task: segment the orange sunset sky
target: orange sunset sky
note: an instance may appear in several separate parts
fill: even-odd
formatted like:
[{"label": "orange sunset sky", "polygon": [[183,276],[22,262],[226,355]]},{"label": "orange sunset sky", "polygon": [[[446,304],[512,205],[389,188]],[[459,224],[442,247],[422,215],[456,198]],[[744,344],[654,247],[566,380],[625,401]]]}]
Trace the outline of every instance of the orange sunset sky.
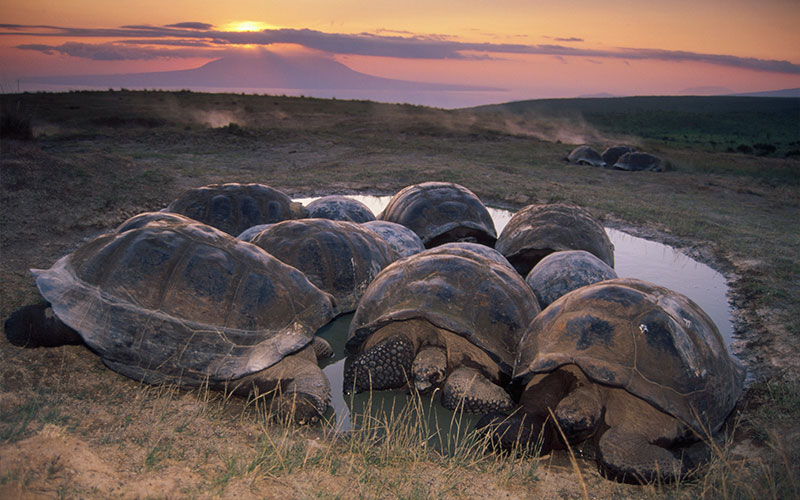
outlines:
[{"label": "orange sunset sky", "polygon": [[[265,50],[289,58],[303,56],[333,60],[357,72],[389,79],[481,87],[475,92],[439,90],[422,99],[399,92],[361,96],[339,89],[340,96],[451,106],[532,98],[605,94],[620,95],[739,93],[800,87],[800,0],[692,0],[660,1],[606,0],[387,1],[313,0],[215,2],[171,0],[144,1],[0,0],[0,82],[5,92],[36,89],[25,79],[63,75],[103,75],[191,69],[234,54],[258,54]],[[319,86],[324,88],[326,75],[321,73]]]}]

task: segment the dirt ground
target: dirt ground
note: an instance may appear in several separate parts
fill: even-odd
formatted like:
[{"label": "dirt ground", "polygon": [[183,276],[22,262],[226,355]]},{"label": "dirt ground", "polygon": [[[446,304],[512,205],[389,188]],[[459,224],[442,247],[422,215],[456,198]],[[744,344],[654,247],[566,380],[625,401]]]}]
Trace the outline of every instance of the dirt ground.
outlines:
[{"label": "dirt ground", "polygon": [[[527,203],[564,200],[587,203],[606,225],[677,247],[722,272],[729,280],[738,338],[734,348],[744,359],[755,380],[730,422],[737,429],[709,473],[698,481],[677,485],[630,486],[604,480],[590,461],[579,459],[576,466],[564,452],[502,468],[479,463],[455,464],[440,457],[395,450],[377,458],[369,452],[349,448],[319,429],[287,429],[271,424],[243,401],[204,392],[145,386],[109,371],[95,355],[83,346],[34,349],[20,349],[0,340],[0,498],[659,498],[734,497],[799,495],[797,474],[800,449],[796,382],[771,385],[760,380],[794,381],[800,374],[800,345],[786,324],[786,315],[758,299],[743,281],[763,275],[766,258],[716,239],[702,240],[675,223],[646,214],[635,217],[627,206],[667,188],[687,212],[703,191],[716,200],[696,209],[745,205],[753,209],[753,225],[767,228],[773,220],[790,243],[800,239],[800,213],[794,191],[747,185],[746,181],[694,176],[689,187],[674,176],[638,186],[645,191],[613,207],[590,191],[593,184],[611,182],[609,173],[593,172],[583,191],[566,176],[556,157],[566,146],[548,142],[540,146],[551,165],[530,177],[529,166],[499,165],[495,171],[454,167],[470,152],[455,153],[464,137],[436,137],[432,143],[374,146],[365,151],[356,139],[320,133],[277,138],[265,146],[259,137],[224,137],[237,148],[234,158],[226,148],[187,152],[217,137],[193,129],[184,148],[173,137],[131,137],[127,130],[112,136],[94,130],[63,140],[53,133],[35,142],[2,140],[2,186],[0,311],[5,319],[17,307],[39,300],[29,268],[45,268],[82,243],[142,211],[160,209],[187,188],[221,181],[261,181],[295,196],[329,193],[368,192],[390,195],[408,183],[437,179],[462,183],[496,205],[517,208]],[[507,148],[513,157],[521,139],[512,135],[498,145],[488,139],[474,148]],[[720,220],[739,216],[720,209]],[[633,191],[623,184],[610,189]]]}]

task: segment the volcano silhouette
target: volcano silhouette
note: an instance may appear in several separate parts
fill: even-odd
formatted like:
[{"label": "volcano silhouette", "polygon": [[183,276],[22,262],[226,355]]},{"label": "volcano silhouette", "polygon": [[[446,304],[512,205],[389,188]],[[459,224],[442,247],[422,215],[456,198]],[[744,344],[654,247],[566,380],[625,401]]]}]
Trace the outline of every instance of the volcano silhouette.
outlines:
[{"label": "volcano silhouette", "polygon": [[374,90],[412,90],[416,91],[457,90],[499,90],[494,88],[449,84],[428,83],[389,79],[369,75],[355,71],[331,58],[314,54],[303,54],[283,55],[267,51],[263,51],[256,55],[231,55],[210,62],[198,68],[174,71],[104,75],[85,75],[38,77],[25,78],[23,82],[62,85],[71,85],[156,88],[161,87],[224,87],[257,88]]}]

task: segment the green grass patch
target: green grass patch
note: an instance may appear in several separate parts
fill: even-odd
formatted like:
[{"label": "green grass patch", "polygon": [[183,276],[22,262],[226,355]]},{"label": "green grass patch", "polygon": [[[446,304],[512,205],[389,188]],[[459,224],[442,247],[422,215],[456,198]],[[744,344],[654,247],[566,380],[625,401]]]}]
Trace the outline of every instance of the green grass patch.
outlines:
[{"label": "green grass patch", "polygon": [[590,99],[554,99],[516,102],[507,104],[475,108],[485,113],[507,113],[518,116],[556,119],[583,120],[603,134],[619,136],[633,134],[639,138],[672,147],[710,151],[781,157],[792,156],[800,147],[800,98],[774,98],[723,96],[702,97],[663,97],[594,98]]}]

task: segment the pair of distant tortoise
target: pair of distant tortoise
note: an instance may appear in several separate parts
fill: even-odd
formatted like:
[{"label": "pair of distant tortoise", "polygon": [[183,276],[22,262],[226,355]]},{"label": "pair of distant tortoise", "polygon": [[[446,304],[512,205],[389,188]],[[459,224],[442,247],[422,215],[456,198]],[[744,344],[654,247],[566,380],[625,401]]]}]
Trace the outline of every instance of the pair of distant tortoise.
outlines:
[{"label": "pair of distant tortoise", "polygon": [[[191,191],[161,212],[140,215],[59,260],[51,269],[33,271],[46,304],[22,307],[5,322],[6,335],[13,343],[30,346],[85,342],[116,372],[150,383],[171,382],[270,395],[278,413],[291,413],[299,423],[318,420],[328,407],[331,388],[317,361],[331,350],[314,332],[342,312],[356,310],[346,345],[351,355],[343,389],[359,391],[411,386],[420,391],[440,390],[443,406],[492,415],[494,432],[520,435],[526,426],[518,411],[552,434],[551,412],[570,445],[591,436],[597,443],[599,465],[612,478],[641,480],[685,474],[694,463],[675,455],[675,446],[718,430],[740,396],[742,379],[739,367],[729,356],[713,322],[693,303],[681,295],[643,282],[613,279],[613,250],[602,227],[583,209],[558,205],[526,207],[515,215],[498,239],[484,204],[468,189],[451,183],[425,183],[404,188],[392,199],[377,221],[351,200],[330,197],[304,208],[278,191],[262,185],[218,185]],[[494,413],[516,410],[518,414],[507,420]]]},{"label": "pair of distant tortoise", "polygon": [[648,171],[661,172],[665,165],[659,157],[649,153],[639,152],[628,146],[619,145],[606,148],[602,154],[589,146],[583,145],[573,149],[565,159],[569,163],[629,171]]}]

